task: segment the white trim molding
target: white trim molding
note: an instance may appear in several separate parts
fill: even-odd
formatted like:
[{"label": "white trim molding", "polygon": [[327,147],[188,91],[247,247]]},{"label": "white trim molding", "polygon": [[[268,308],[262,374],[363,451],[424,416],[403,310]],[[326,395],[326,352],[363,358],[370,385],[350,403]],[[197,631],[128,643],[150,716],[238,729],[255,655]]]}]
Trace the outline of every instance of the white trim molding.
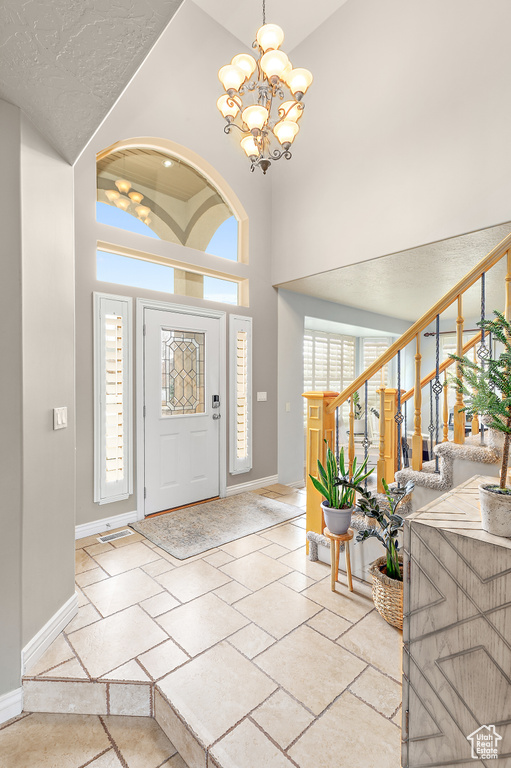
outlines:
[{"label": "white trim molding", "polygon": [[79,539],[91,536],[97,533],[102,533],[128,525],[133,522],[136,522],[138,518],[136,510],[131,512],[121,514],[105,518],[75,526],[75,539]]},{"label": "white trim molding", "polygon": [[249,491],[256,490],[278,482],[278,475],[272,475],[264,478],[234,485],[227,486],[225,496],[228,497]]},{"label": "white trim molding", "polygon": [[21,687],[0,696],[0,724],[4,723],[20,714],[23,710],[23,690]]},{"label": "white trim molding", "polygon": [[25,646],[22,650],[21,657],[21,662],[22,676],[27,668],[27,667],[37,662],[43,654],[64,628],[76,615],[78,610],[78,600],[75,592]]},{"label": "white trim molding", "polygon": [[302,479],[292,482],[288,482],[282,483],[290,487],[295,488],[301,489],[301,488],[305,489],[305,480],[303,477]]}]

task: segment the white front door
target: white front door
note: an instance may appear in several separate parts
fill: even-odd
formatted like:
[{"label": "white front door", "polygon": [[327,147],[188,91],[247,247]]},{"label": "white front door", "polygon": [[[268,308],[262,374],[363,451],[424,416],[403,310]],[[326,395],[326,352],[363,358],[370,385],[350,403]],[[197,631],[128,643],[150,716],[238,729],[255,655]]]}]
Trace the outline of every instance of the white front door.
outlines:
[{"label": "white front door", "polygon": [[219,495],[219,447],[221,407],[219,402],[220,384],[220,326],[219,319],[145,308],[144,367],[145,515],[198,501]]}]

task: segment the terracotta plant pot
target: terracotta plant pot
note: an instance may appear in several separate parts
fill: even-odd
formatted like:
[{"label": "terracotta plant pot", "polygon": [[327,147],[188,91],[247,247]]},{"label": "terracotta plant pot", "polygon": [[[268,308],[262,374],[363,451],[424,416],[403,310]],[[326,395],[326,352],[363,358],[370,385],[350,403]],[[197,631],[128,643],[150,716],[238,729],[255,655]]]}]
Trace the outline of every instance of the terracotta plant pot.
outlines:
[{"label": "terracotta plant pot", "polygon": [[[388,577],[385,572],[386,568],[386,557],[384,556],[379,558],[371,564],[369,571],[372,577],[372,593],[374,605],[380,614],[389,624],[402,630],[403,624],[403,582]],[[402,569],[403,558],[399,554],[399,561]]]},{"label": "terracotta plant pot", "polygon": [[479,494],[482,523],[482,528],[489,533],[495,535],[503,537],[511,537],[511,489],[507,489],[509,493],[499,493],[498,490],[488,490],[496,486],[484,485],[479,485]]},{"label": "terracotta plant pot", "polygon": [[338,535],[345,534],[350,527],[352,514],[355,508],[351,507],[346,509],[338,509],[332,508],[324,502],[321,505],[323,512],[326,525],[330,533]]}]

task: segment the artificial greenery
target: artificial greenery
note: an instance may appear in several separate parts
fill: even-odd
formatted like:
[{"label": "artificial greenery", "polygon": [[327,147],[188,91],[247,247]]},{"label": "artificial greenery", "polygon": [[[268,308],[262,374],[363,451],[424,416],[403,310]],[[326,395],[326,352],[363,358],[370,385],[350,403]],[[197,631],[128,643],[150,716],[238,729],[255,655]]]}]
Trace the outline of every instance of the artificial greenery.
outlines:
[{"label": "artificial greenery", "polygon": [[345,478],[339,481],[344,487],[358,493],[360,497],[356,507],[365,515],[377,521],[378,527],[368,527],[358,533],[356,541],[360,542],[372,537],[378,538],[386,550],[386,576],[402,582],[402,575],[398,555],[399,551],[398,534],[403,527],[404,519],[395,512],[403,499],[413,491],[414,485],[413,481],[409,481],[405,487],[390,490],[386,481],[382,479],[383,488],[390,508],[390,513],[385,507],[381,507],[376,496],[362,486],[357,485]]},{"label": "artificial greenery", "polygon": [[374,470],[374,468],[366,472],[368,456],[358,468],[356,456],[353,461],[350,472],[349,461],[346,467],[344,455],[344,448],[340,449],[338,461],[332,451],[328,446],[325,468],[318,459],[318,469],[319,479],[309,475],[315,488],[324,496],[329,507],[336,509],[346,509],[354,506],[355,491],[348,488],[344,488],[339,483],[340,478],[352,479],[354,483],[359,484],[365,480]]},{"label": "artificial greenery", "polygon": [[511,325],[500,312],[494,311],[495,319],[481,321],[476,324],[487,334],[490,334],[503,345],[503,350],[497,358],[489,357],[483,362],[479,363],[469,360],[468,357],[448,356],[459,364],[457,375],[451,378],[456,388],[464,394],[465,407],[461,410],[479,414],[490,418],[487,426],[505,434],[500,473],[500,482],[498,487],[502,492],[506,492],[506,484],[511,436]]}]

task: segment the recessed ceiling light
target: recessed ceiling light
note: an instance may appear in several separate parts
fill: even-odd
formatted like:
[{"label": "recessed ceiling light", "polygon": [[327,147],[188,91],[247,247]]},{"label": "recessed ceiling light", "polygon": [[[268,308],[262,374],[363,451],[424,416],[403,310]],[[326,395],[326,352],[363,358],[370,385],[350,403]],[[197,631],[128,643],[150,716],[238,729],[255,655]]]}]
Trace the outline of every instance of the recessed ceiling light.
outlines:
[{"label": "recessed ceiling light", "polygon": [[173,162],[169,159],[165,159],[167,160],[162,161],[163,166],[167,168],[172,166],[173,164]]}]

